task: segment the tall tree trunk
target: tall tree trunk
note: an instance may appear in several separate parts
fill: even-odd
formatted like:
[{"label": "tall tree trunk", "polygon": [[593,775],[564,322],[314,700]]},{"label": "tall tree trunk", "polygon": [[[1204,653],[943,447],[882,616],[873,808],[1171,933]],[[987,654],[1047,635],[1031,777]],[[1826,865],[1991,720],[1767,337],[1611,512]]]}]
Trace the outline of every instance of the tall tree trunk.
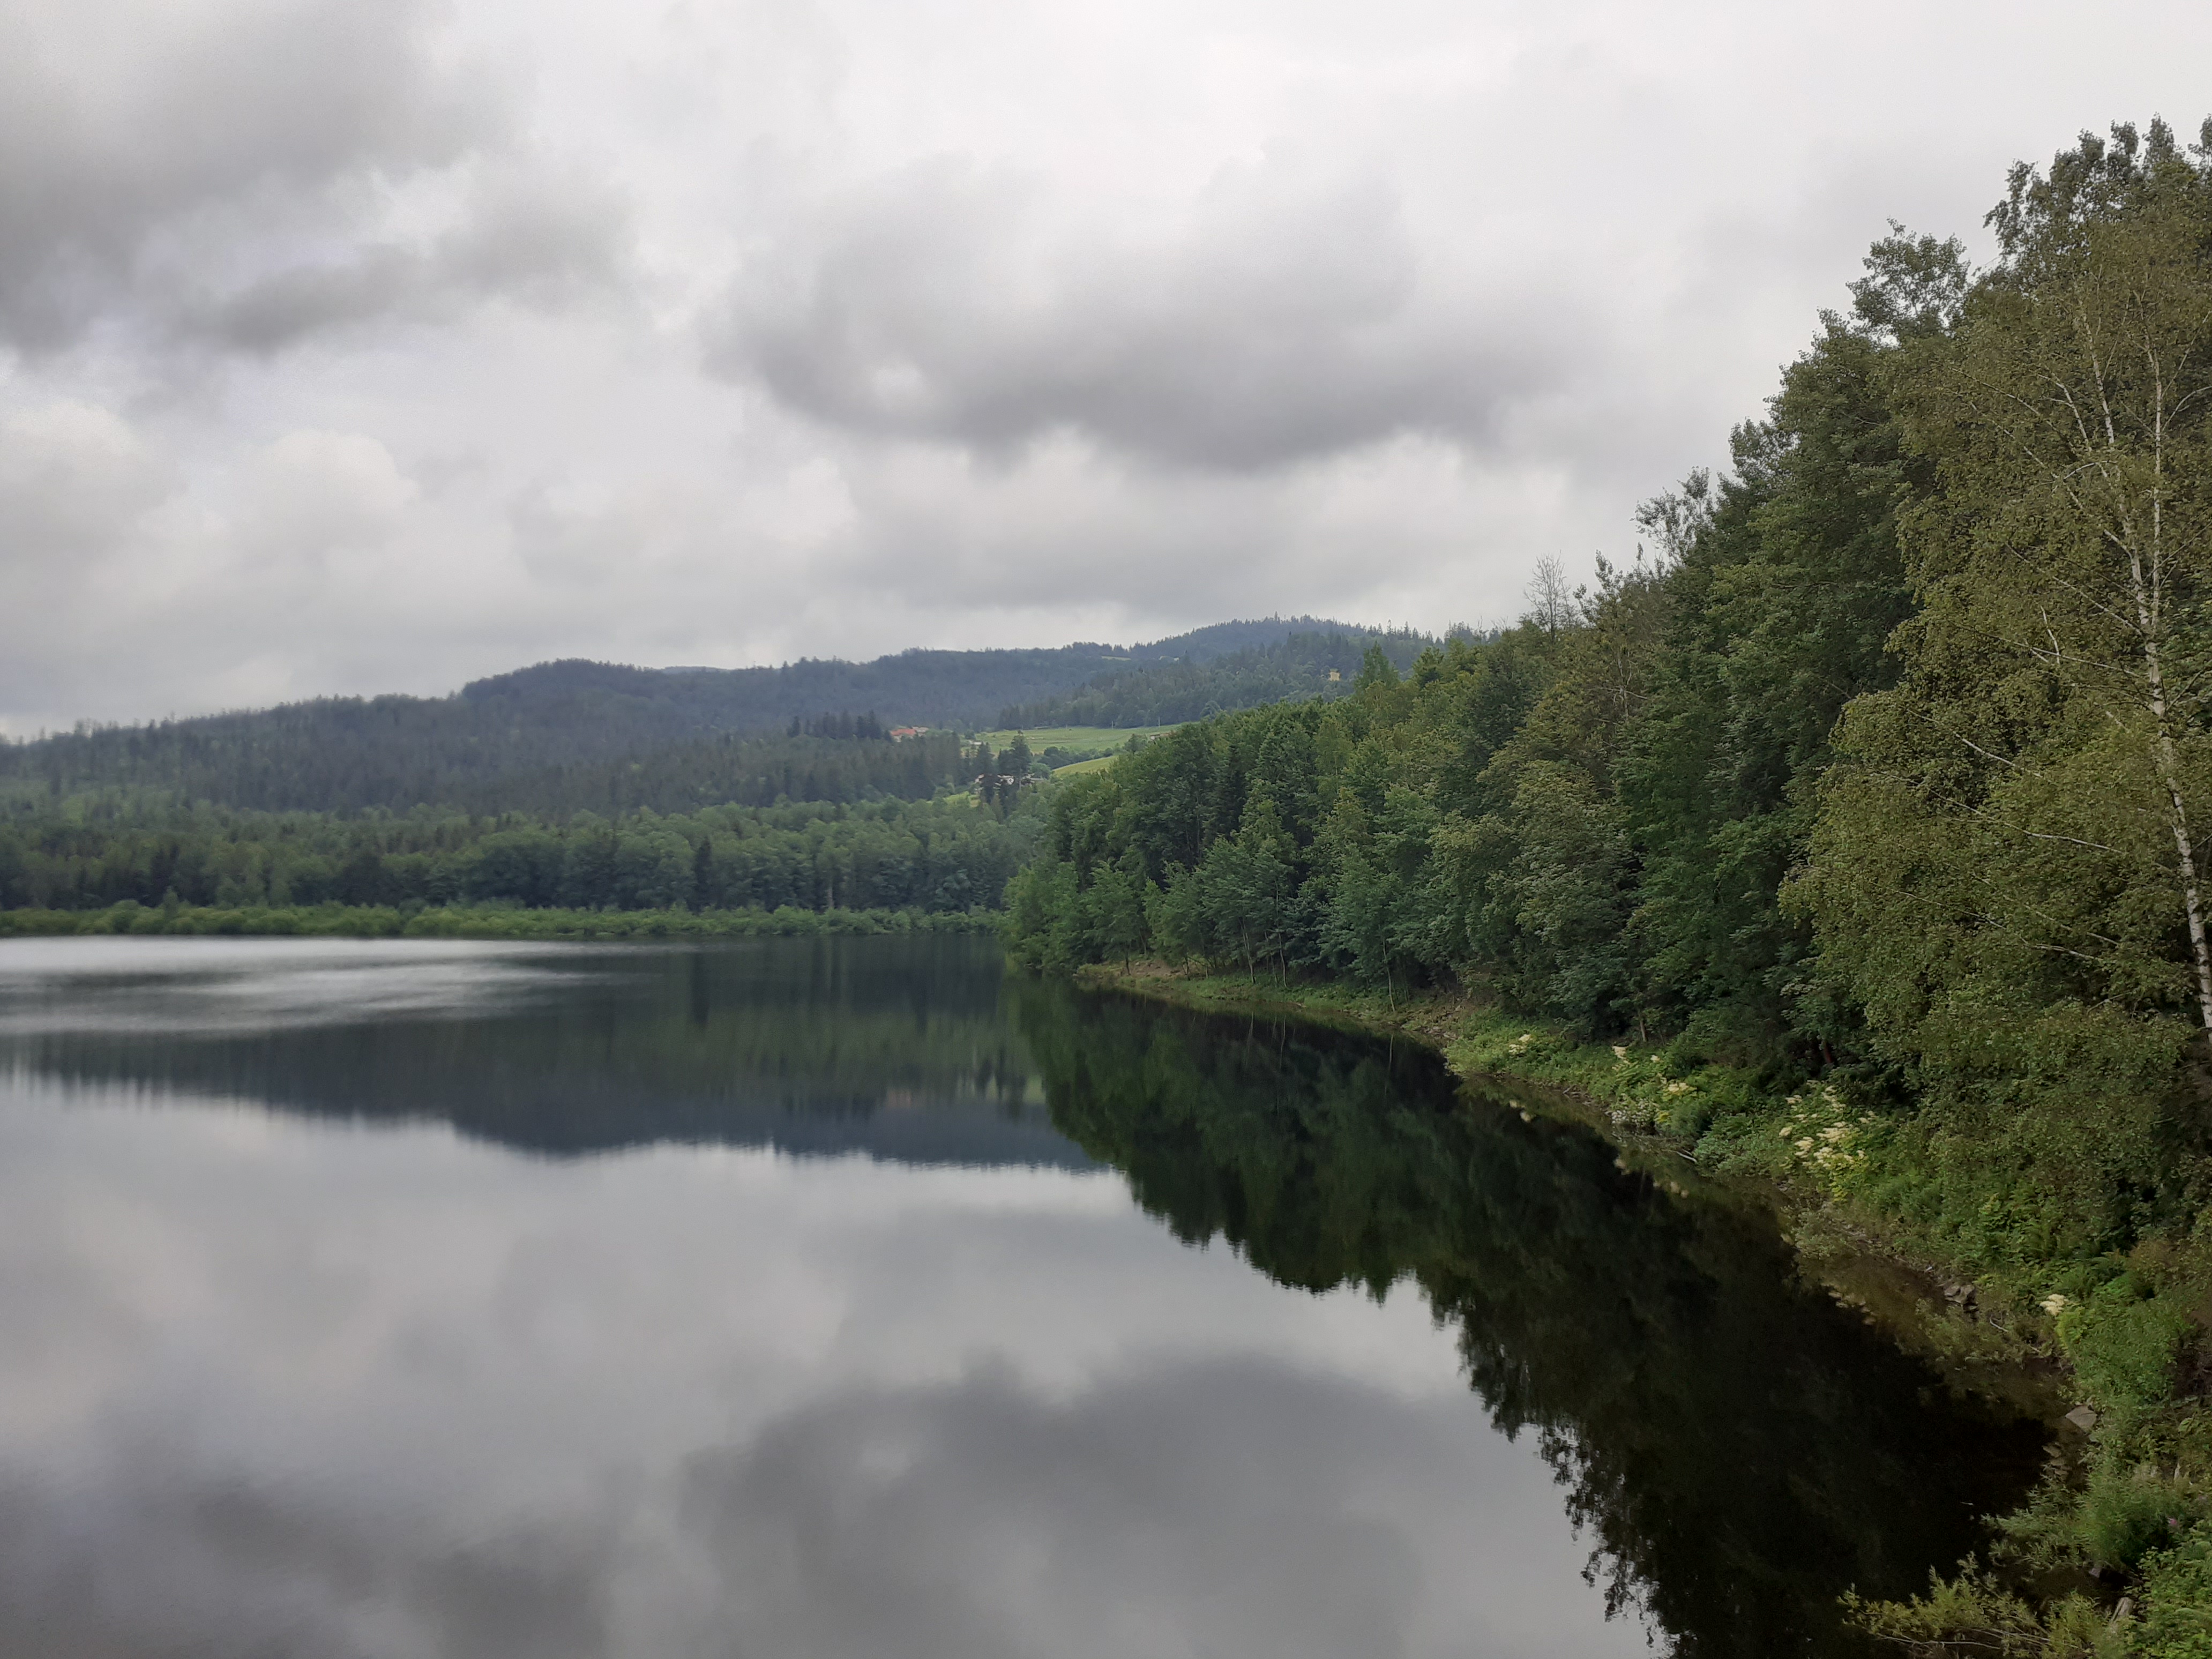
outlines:
[{"label": "tall tree trunk", "polygon": [[2208,944],[2199,877],[2180,777],[2178,755],[2169,726],[2162,677],[2154,641],[2145,647],[2152,710],[2156,724],[2157,763],[2169,806],[2170,825],[2176,848],[2178,872],[2181,880],[2185,911],[2197,978],[2200,1017],[2209,1037],[2212,1037],[2212,946]]},{"label": "tall tree trunk", "polygon": [[2160,643],[2163,604],[2156,541],[2162,526],[2161,503],[2153,503],[2153,567],[2147,578],[2140,551],[2130,553],[2130,571],[2139,626],[2142,632],[2146,690],[2154,727],[2155,764],[2166,798],[2196,978],[2201,1024],[2212,1039],[2212,944],[2208,944],[2200,883],[2166,696]]}]

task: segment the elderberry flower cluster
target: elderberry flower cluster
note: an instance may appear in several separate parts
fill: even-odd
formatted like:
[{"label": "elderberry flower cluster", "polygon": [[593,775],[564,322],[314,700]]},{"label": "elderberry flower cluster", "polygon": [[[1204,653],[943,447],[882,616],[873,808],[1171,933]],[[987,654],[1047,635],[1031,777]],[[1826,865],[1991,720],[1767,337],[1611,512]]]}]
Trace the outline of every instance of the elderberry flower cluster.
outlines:
[{"label": "elderberry flower cluster", "polygon": [[1863,1139],[1876,1121],[1870,1115],[1854,1113],[1841,1094],[1831,1085],[1820,1084],[1805,1094],[1789,1097],[1786,1103],[1792,1109],[1778,1131],[1789,1146],[1795,1161],[1832,1190],[1868,1162]]}]

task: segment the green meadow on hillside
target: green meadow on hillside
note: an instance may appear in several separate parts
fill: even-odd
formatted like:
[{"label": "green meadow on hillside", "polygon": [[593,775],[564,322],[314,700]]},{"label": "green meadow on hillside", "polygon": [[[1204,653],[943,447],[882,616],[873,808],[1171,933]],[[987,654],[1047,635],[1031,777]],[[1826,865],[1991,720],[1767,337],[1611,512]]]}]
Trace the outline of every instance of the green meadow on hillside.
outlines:
[{"label": "green meadow on hillside", "polygon": [[1026,744],[1030,757],[1046,763],[1058,778],[1099,770],[1121,754],[1133,738],[1148,740],[1176,729],[1173,724],[1130,727],[1064,726],[1030,729],[1012,728],[985,733],[977,740],[984,746],[1001,754],[1018,737]]},{"label": "green meadow on hillside", "polygon": [[1094,756],[1118,750],[1133,735],[1148,738],[1175,729],[1174,724],[1129,727],[1071,726],[994,731],[981,734],[980,740],[1001,750],[1018,735],[1025,740],[1033,754],[1041,755],[1048,748],[1056,747]]}]

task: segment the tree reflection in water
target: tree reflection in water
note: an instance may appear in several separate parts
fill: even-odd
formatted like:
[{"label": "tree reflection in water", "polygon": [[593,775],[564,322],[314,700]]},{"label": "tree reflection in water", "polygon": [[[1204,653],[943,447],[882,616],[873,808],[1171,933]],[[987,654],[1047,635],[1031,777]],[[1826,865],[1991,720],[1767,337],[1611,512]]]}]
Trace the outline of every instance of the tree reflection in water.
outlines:
[{"label": "tree reflection in water", "polygon": [[1665,1192],[1586,1129],[1522,1114],[1500,1097],[1459,1088],[1432,1054],[1297,1027],[1199,1017],[1030,981],[1017,994],[1018,1024],[1044,1079],[1054,1122],[1092,1155],[1124,1170],[1139,1202],[1190,1243],[1223,1238],[1272,1279],[1316,1291],[1352,1282],[1376,1292],[1411,1275],[1440,1320],[1457,1326],[1469,1382],[1503,1432],[1534,1431],[1594,1550],[1589,1569],[1617,1612],[1636,1605],[1688,1656],[1850,1652],[1860,1643],[1839,1626],[1836,1601],[1848,1589],[1884,1597],[1918,1590],[1980,1542],[1980,1517],[2016,1503],[2039,1467],[2041,1431],[1949,1395],[1930,1373],[1797,1279],[1784,1246],[1759,1218]]},{"label": "tree reflection in water", "polygon": [[1978,1542],[1978,1516],[2013,1506],[2039,1465],[2041,1434],[1948,1395],[1935,1377],[1796,1279],[1786,1250],[1758,1218],[1673,1195],[1622,1168],[1600,1138],[1458,1087],[1431,1054],[1305,1027],[1210,1018],[1005,975],[987,940],[776,941],[709,951],[457,953],[256,950],[214,954],[200,976],[150,975],[137,956],[96,952],[109,976],[0,995],[0,1066],[68,1084],[262,1102],[276,1110],[368,1121],[443,1119],[465,1134],[557,1159],[674,1140],[927,1164],[1117,1166],[1142,1205],[1190,1243],[1223,1238],[1267,1277],[1309,1291],[1416,1280],[1438,1319],[1456,1329],[1468,1380],[1501,1431],[1533,1431],[1592,1547],[1591,1571],[1618,1611],[1634,1604],[1687,1656],[1848,1653],[1836,1597],[1916,1591]]}]

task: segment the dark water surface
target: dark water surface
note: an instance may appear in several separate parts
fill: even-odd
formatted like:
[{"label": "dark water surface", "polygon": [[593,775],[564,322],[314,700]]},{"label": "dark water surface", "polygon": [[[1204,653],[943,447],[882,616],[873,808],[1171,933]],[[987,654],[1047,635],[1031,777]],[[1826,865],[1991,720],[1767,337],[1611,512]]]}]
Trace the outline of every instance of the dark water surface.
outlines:
[{"label": "dark water surface", "polygon": [[1774,1655],[1856,1652],[1836,1623],[1840,1591],[1908,1592],[1975,1545],[1975,1516],[2016,1499],[2039,1455],[2035,1431],[1990,1420],[1793,1279],[1775,1243],[1741,1218],[1656,1190],[1590,1135],[1456,1090],[1431,1056],[1299,1029],[1209,1020],[1003,976],[994,946],[955,939],[765,941],[699,950],[106,939],[0,943],[0,1655],[913,1659],[1425,1659],[1429,1656]]}]

